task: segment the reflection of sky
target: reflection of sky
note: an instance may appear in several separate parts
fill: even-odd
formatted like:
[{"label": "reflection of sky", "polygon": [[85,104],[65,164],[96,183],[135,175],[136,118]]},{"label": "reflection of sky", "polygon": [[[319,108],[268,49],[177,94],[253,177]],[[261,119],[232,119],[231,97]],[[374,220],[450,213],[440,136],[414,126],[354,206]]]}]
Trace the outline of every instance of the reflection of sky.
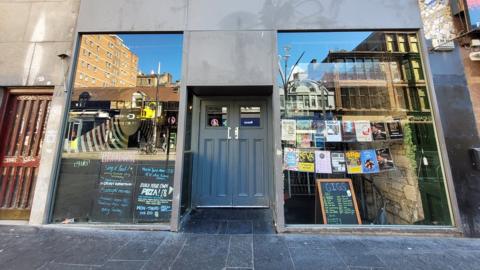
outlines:
[{"label": "reflection of sky", "polygon": [[[288,61],[288,69],[289,71],[304,51],[305,53],[297,69],[306,70],[308,67],[308,63],[313,59],[317,59],[318,64],[324,60],[330,51],[348,50],[349,51],[353,49],[368,37],[373,32],[298,32],[294,33],[278,33],[278,54],[282,57],[285,53],[284,47],[289,46],[290,48],[290,57]],[[283,59],[280,59],[283,72],[284,64]],[[323,65],[325,69],[329,68]]]},{"label": "reflection of sky", "polygon": [[150,74],[152,70],[156,73],[158,69],[158,63],[161,62],[161,73],[167,72],[171,73],[173,77],[173,81],[181,79],[182,46],[183,38],[182,34],[126,34],[124,35],[119,35],[124,42],[139,58],[139,70],[146,74]]},{"label": "reflection of sky", "polygon": [[472,26],[477,28],[480,27],[479,22],[480,24],[480,0],[467,0],[467,3],[470,17],[470,21]]}]

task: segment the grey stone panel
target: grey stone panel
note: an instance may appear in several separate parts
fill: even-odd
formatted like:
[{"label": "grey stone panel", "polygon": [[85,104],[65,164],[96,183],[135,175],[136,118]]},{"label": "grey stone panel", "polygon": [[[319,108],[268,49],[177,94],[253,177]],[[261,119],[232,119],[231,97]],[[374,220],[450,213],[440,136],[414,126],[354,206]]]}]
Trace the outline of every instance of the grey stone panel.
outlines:
[{"label": "grey stone panel", "polygon": [[392,1],[376,0],[248,0],[241,1],[209,0],[168,0],[164,1],[148,0],[82,0],[79,28],[79,32],[102,31],[172,31],[195,30],[263,30],[330,29],[343,29],[406,28],[419,29],[421,24],[417,0]]},{"label": "grey stone panel", "polygon": [[0,1],[0,33],[2,33],[0,36],[0,42],[18,42],[23,40],[23,38],[28,20],[28,15],[30,12],[31,4],[26,2],[17,3],[9,1]]},{"label": "grey stone panel", "polygon": [[73,40],[80,1],[78,0],[66,0],[68,1],[54,2],[41,2],[33,3],[31,7],[32,11],[30,14],[24,38],[25,41],[39,42],[50,41],[69,41]]},{"label": "grey stone panel", "polygon": [[108,31],[112,32],[123,31],[182,31],[184,27],[187,7],[187,1],[185,0],[105,0],[100,1],[96,0],[81,0],[80,14],[78,22],[78,32],[85,32]]},{"label": "grey stone panel", "polygon": [[315,0],[311,1],[299,0],[265,0],[259,1],[255,0],[235,1],[213,0],[196,0],[189,3],[188,20],[187,30],[266,30],[273,29],[286,30],[309,29],[373,29],[377,28],[388,29],[409,28],[416,29],[420,28],[421,22],[418,10],[418,4],[416,0],[398,1],[370,0]]},{"label": "grey stone panel", "polygon": [[272,66],[274,51],[274,33],[267,31],[241,31],[237,32],[221,31],[215,32],[191,32],[188,36],[189,50],[187,64],[187,85],[199,86],[226,85],[272,85],[274,81]]},{"label": "grey stone panel", "polygon": [[68,63],[64,63],[64,61],[57,56],[64,53],[70,54],[72,42],[42,42],[40,43],[36,43],[30,68],[27,84],[32,86],[55,85],[63,85],[65,77],[63,75],[66,71],[68,67]]},{"label": "grey stone panel", "polygon": [[28,79],[29,72],[32,59],[34,53],[35,43],[11,42],[13,43],[0,43],[0,50],[1,54],[0,61],[0,85],[4,86],[8,86],[25,85]]}]

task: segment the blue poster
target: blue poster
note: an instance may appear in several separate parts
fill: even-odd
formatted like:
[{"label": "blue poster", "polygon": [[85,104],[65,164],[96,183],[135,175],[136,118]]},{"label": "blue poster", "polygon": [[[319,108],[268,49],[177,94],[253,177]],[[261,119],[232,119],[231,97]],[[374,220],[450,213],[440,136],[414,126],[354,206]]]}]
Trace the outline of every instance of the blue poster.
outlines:
[{"label": "blue poster", "polygon": [[362,149],[360,158],[361,158],[362,169],[362,173],[368,174],[373,173],[378,173],[379,171],[379,166],[375,150],[363,150]]}]

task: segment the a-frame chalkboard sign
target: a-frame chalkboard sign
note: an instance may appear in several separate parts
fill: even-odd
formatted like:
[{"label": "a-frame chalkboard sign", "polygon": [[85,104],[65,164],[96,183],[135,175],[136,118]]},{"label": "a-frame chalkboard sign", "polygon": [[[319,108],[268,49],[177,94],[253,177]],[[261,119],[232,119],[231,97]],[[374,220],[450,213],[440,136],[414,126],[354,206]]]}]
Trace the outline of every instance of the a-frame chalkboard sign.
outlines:
[{"label": "a-frame chalkboard sign", "polygon": [[323,218],[323,224],[362,224],[361,218],[359,212],[356,198],[351,179],[317,179],[316,184],[320,201],[320,206]]}]

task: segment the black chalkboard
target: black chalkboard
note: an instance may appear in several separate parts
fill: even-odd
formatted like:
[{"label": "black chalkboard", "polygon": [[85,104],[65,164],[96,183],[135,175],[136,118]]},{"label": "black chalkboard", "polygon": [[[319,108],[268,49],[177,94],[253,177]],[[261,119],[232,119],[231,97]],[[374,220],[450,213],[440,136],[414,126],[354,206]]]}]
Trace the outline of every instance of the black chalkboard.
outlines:
[{"label": "black chalkboard", "polygon": [[359,214],[358,207],[351,179],[319,179],[317,182],[317,187],[320,199],[320,204],[322,212],[324,224],[361,224],[361,219]]},{"label": "black chalkboard", "polygon": [[169,222],[172,210],[173,182],[174,168],[170,167],[150,165],[145,165],[143,164],[138,166],[135,197],[135,205],[134,214],[136,222]]},{"label": "black chalkboard", "polygon": [[136,166],[132,163],[108,162],[110,163],[102,163],[100,175],[97,186],[97,193],[94,198],[92,214],[92,221],[97,222],[131,222],[133,217],[132,212],[132,207],[133,193],[135,185],[135,180]]}]

